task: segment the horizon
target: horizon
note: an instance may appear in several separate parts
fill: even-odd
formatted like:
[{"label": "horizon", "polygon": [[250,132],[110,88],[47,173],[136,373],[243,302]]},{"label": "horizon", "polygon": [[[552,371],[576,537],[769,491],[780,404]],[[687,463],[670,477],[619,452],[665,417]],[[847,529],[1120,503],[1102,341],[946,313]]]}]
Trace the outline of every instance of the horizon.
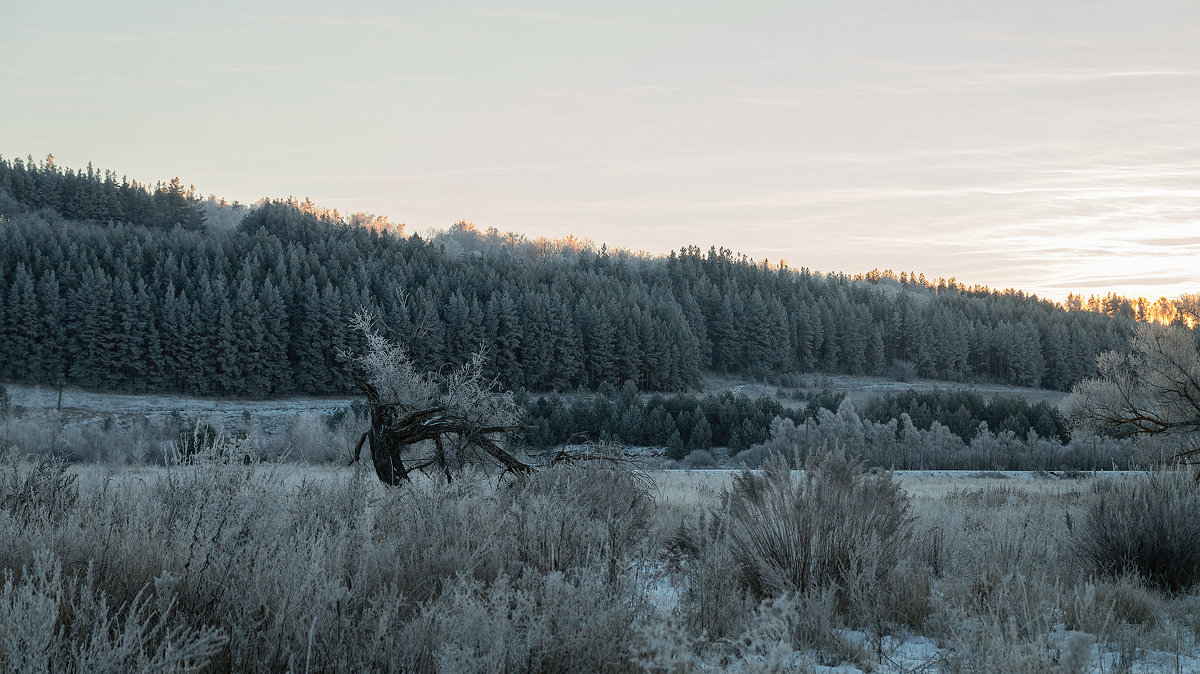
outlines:
[{"label": "horizon", "polygon": [[629,4],[569,13],[530,3],[498,13],[470,3],[451,10],[385,10],[361,4],[333,13],[266,4],[250,10],[69,3],[70,9],[26,6],[10,9],[13,38],[0,47],[0,82],[13,96],[0,137],[4,157],[53,156],[62,167],[96,165],[150,183],[178,176],[201,193],[249,204],[261,198],[309,197],[324,208],[380,214],[417,232],[464,220],[530,237],[575,237],[661,255],[688,245],[725,247],[760,260],[849,275],[888,268],[1029,293],[1062,303],[1068,294],[1173,297],[1200,288],[1200,115],[1200,48],[1189,35],[1200,8],[1181,2],[1038,5],[1032,2],[968,8],[928,1],[899,10],[877,1],[834,7],[813,3],[790,8],[693,6],[684,13]]}]

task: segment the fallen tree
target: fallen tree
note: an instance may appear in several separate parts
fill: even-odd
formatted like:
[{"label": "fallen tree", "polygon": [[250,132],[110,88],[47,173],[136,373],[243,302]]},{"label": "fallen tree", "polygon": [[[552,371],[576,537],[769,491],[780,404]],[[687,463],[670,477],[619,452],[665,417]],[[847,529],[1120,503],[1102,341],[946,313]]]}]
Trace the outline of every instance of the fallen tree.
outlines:
[{"label": "fallen tree", "polygon": [[[366,397],[370,410],[370,427],[358,440],[351,463],[359,460],[364,444],[368,445],[377,476],[385,484],[394,486],[409,480],[413,471],[439,470],[449,482],[464,465],[483,462],[501,466],[504,472],[523,474],[533,472],[533,466],[514,455],[508,448],[512,433],[519,429],[520,411],[510,392],[503,391],[497,379],[488,379],[483,372],[485,357],[481,350],[470,361],[447,374],[417,371],[410,355],[410,348],[392,342],[375,329],[373,317],[364,311],[355,318],[352,327],[364,335],[366,347],[363,353],[348,356],[355,366],[352,379]],[[410,343],[419,335],[424,320],[419,320]],[[425,308],[418,298],[423,319]],[[423,453],[417,449],[425,442]]]}]

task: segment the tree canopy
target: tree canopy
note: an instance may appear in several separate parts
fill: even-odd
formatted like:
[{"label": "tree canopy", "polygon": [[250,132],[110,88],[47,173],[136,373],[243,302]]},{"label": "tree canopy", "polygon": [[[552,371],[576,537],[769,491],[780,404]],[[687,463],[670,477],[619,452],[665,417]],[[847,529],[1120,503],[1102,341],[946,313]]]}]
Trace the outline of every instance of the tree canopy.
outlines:
[{"label": "tree canopy", "polygon": [[636,255],[572,239],[527,241],[522,237],[460,223],[432,236],[410,235],[365,216],[351,223],[306,201],[264,201],[227,226],[231,214],[197,198],[177,180],[151,189],[97,170],[71,171],[50,163],[0,160],[0,380],[112,390],[246,396],[347,393],[356,389],[337,352],[361,345],[361,336],[345,331],[355,313],[365,308],[402,335],[417,319],[416,310],[396,298],[420,292],[429,306],[426,329],[410,350],[413,361],[423,370],[464,365],[483,345],[488,355],[483,372],[513,390],[569,392],[632,384],[640,391],[678,391],[693,388],[704,370],[735,372],[761,379],[791,373],[825,372],[886,376],[898,363],[922,377],[964,382],[992,382],[1063,389],[1097,374],[1096,355],[1126,345],[1136,323],[1129,315],[1071,311],[1017,291],[995,292],[948,283],[929,284],[915,274],[862,278],[768,265],[724,249],[686,247],[662,258]]}]

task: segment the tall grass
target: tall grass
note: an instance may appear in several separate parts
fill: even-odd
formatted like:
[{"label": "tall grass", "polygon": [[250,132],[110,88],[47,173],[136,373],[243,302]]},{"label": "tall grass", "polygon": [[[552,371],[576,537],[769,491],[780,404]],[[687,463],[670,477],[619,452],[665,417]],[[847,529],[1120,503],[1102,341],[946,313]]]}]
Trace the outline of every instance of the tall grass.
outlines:
[{"label": "tall grass", "polygon": [[[505,671],[522,662],[537,663],[541,671],[626,669],[640,590],[625,574],[643,539],[653,503],[644,483],[627,472],[592,466],[558,467],[500,489],[485,475],[450,485],[424,482],[403,490],[384,490],[369,476],[352,471],[331,480],[294,482],[288,465],[227,462],[215,451],[209,460],[167,467],[148,480],[116,477],[81,482],[60,463],[25,464],[10,456],[0,488],[0,566],[9,570],[9,616],[0,636],[26,645],[0,649],[0,666],[30,672],[51,661],[59,669],[89,669],[81,658],[97,637],[73,631],[72,607],[82,601],[111,618],[111,634],[142,634],[143,648],[125,661],[154,663],[162,644],[190,643],[195,663],[219,670],[260,671],[464,670],[469,662]],[[52,647],[27,641],[32,633],[48,634]],[[18,626],[22,612],[43,622]],[[42,614],[23,607],[47,604]],[[20,654],[36,651],[50,661]]]},{"label": "tall grass", "polygon": [[739,581],[757,599],[791,593],[806,595],[820,587],[833,586],[846,596],[854,591],[859,583],[873,584],[895,568],[909,531],[908,500],[898,485],[887,473],[865,474],[862,467],[837,452],[808,459],[802,478],[794,479],[786,462],[777,457],[768,462],[761,472],[741,471],[726,496],[729,541],[741,572]]},{"label": "tall grass", "polygon": [[1167,591],[1184,591],[1195,587],[1200,579],[1200,486],[1192,476],[1181,470],[1170,470],[1125,479],[1120,482],[1108,480],[1097,483],[1095,491],[1075,521],[1072,549],[1092,574],[1116,577],[1131,573]]},{"label": "tall grass", "polygon": [[[225,449],[216,448],[156,469],[121,470],[73,467],[60,460],[29,461],[19,452],[0,460],[0,669],[7,671],[544,671],[757,671],[852,663],[861,669],[941,671],[1083,671],[1101,664],[1105,671],[1147,662],[1156,653],[1196,653],[1200,597],[1185,588],[1167,591],[1151,576],[1079,563],[1081,524],[1118,500],[1177,499],[1164,513],[1185,512],[1184,483],[1134,480],[1045,492],[1028,485],[908,496],[888,473],[869,473],[841,455],[813,457],[802,474],[777,463],[761,473],[741,473],[724,489],[702,487],[686,494],[656,487],[636,472],[599,464],[558,466],[517,481],[468,472],[452,484],[423,479],[401,489],[384,489],[371,474],[348,468],[335,473],[282,463],[228,461]],[[918,662],[895,649],[918,634],[938,647]]]},{"label": "tall grass", "polygon": [[731,635],[778,612],[783,604],[798,612],[800,619],[789,618],[787,631],[793,640],[841,658],[862,659],[835,630],[841,626],[878,628],[884,621],[920,624],[928,610],[929,583],[921,583],[922,574],[905,582],[895,576],[912,529],[908,498],[888,473],[866,473],[861,465],[836,452],[808,458],[803,474],[797,477],[782,458],[775,457],[759,473],[745,470],[737,474],[718,507],[696,529],[682,529],[673,543],[690,578],[689,596],[697,612],[697,627],[715,635]]}]

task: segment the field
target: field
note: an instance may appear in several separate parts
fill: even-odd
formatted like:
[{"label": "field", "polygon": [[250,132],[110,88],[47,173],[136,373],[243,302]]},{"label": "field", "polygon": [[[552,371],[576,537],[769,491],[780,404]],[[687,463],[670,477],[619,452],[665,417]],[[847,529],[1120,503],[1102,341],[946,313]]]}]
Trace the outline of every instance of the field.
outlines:
[{"label": "field", "polygon": [[702,379],[700,389],[705,392],[718,392],[729,391],[754,398],[764,395],[776,400],[791,408],[802,404],[781,392],[818,393],[824,390],[846,393],[857,404],[861,405],[876,396],[903,392],[911,389],[918,391],[933,391],[957,388],[968,388],[978,392],[987,401],[997,395],[1017,396],[1032,404],[1044,401],[1054,406],[1065,397],[1066,393],[1052,390],[983,383],[962,383],[923,379],[904,381],[878,377],[837,374],[830,375],[812,374],[799,377],[799,386],[786,388],[749,380],[735,375],[726,375],[709,372]]},{"label": "field", "polygon": [[[262,400],[205,398],[170,394],[133,394],[103,393],[70,388],[64,389],[60,411],[56,389],[14,384],[7,384],[17,412],[42,418],[60,415],[76,423],[95,422],[110,416],[125,419],[139,416],[153,418],[178,413],[221,417],[234,422],[248,412],[270,432],[278,431],[297,414],[328,414],[349,404],[358,397],[325,397],[297,396]],[[1066,394],[1062,392],[1000,385],[978,384],[966,385],[934,380],[897,381],[885,378],[847,375],[810,375],[799,378],[800,386],[786,389],[736,376],[706,373],[698,390],[703,393],[731,392],[754,398],[766,396],[794,408],[803,404],[782,392],[815,393],[827,388],[836,392],[844,391],[859,405],[875,396],[909,390],[925,391],[964,387],[977,391],[987,400],[998,394],[1016,395],[1032,403],[1045,401],[1056,405]]]},{"label": "field", "polygon": [[42,420],[61,418],[72,424],[91,424],[111,418],[118,423],[127,422],[136,418],[159,419],[176,414],[193,415],[222,419],[233,424],[249,414],[267,433],[279,432],[298,415],[310,414],[323,415],[348,406],[354,399],[346,397],[287,397],[263,400],[205,398],[170,394],[128,394],[89,391],[71,388],[64,389],[60,408],[57,389],[13,384],[7,386],[16,413],[24,417]]},{"label": "field", "polygon": [[[972,475],[944,472],[865,474],[835,455],[804,473],[646,472],[596,464],[550,468],[522,482],[469,471],[451,484],[425,480],[386,490],[366,470],[280,463],[247,466],[203,458],[195,465],[107,467],[36,464],[10,453],[0,479],[1,566],[9,571],[0,593],[0,660],[9,671],[247,671],[784,671],[1199,671],[1200,596],[1145,569],[1108,567],[1090,550],[1100,515],[1105,531],[1122,532],[1122,518],[1133,518],[1146,536],[1171,530],[1185,567],[1196,559],[1195,497],[1186,476],[1133,474],[1066,479],[1025,473]],[[1147,514],[1136,509],[1150,493],[1163,507]]]}]

